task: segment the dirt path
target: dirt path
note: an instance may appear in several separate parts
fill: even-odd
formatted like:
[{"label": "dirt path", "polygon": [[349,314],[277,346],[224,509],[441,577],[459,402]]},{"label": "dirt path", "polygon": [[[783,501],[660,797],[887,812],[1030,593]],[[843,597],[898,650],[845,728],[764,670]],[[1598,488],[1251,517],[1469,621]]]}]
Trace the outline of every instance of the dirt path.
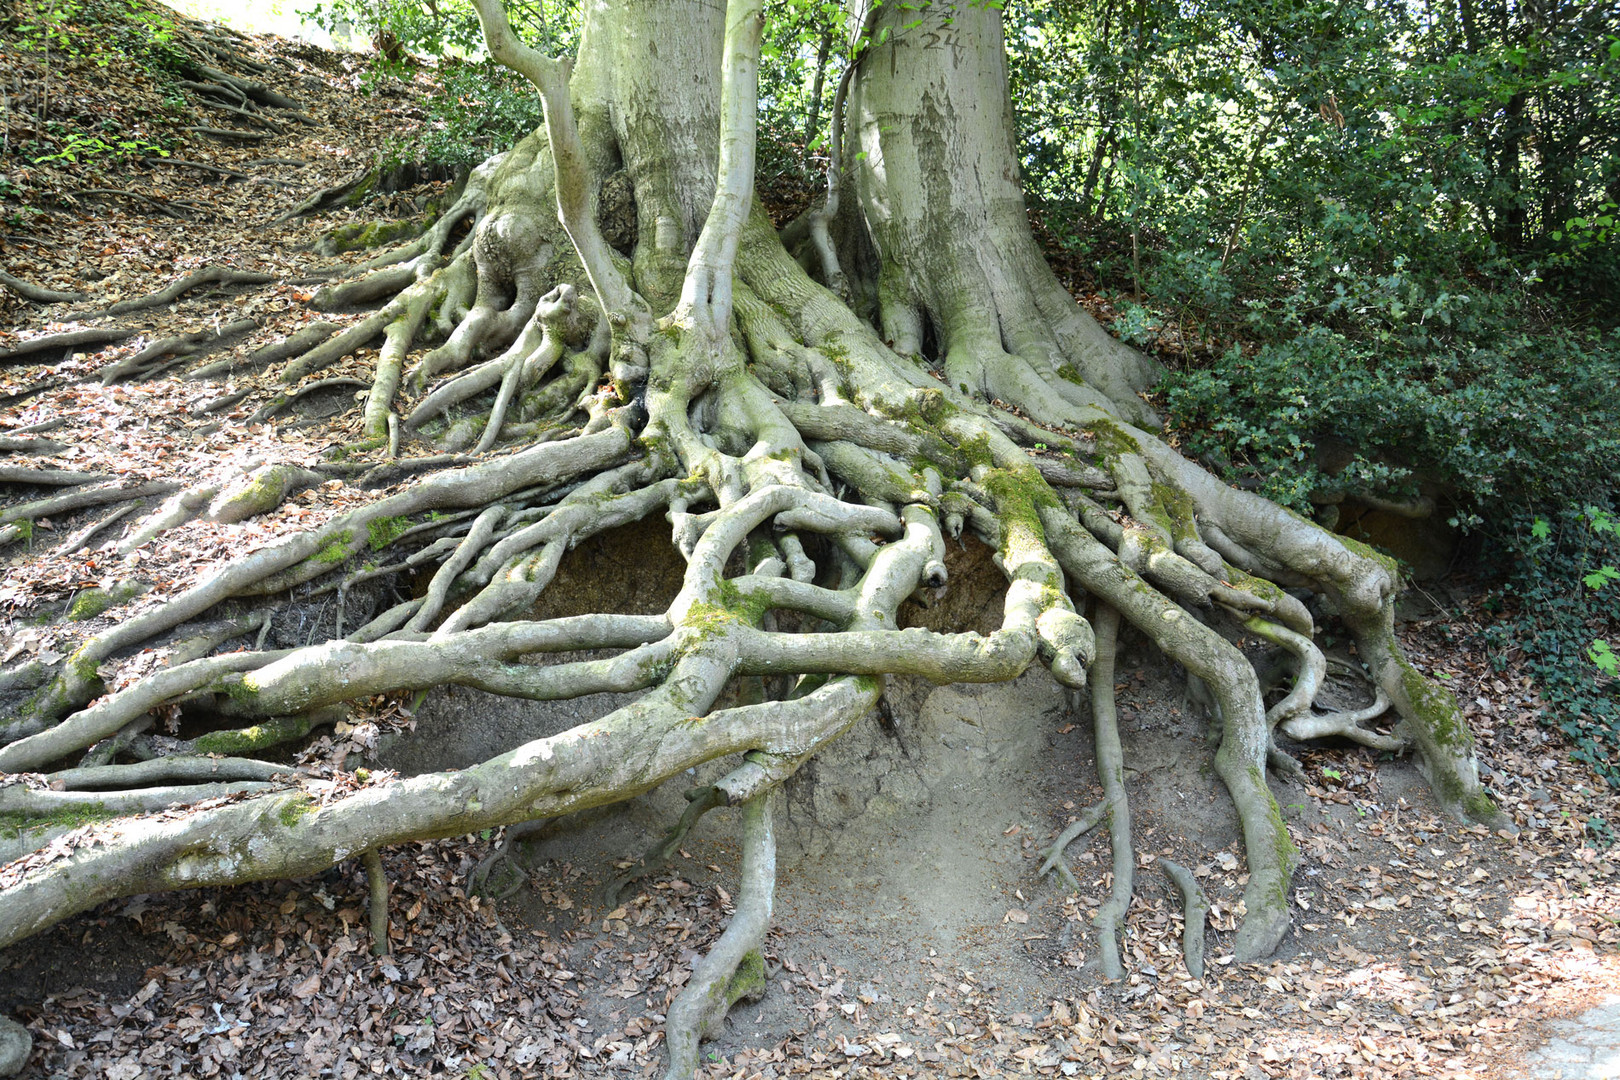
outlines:
[{"label": "dirt path", "polygon": [[1568,1020],[1555,1022],[1550,1025],[1552,1036],[1549,1042],[1526,1056],[1527,1063],[1535,1075],[1551,1080],[1613,1080],[1620,1075],[1620,996],[1610,996],[1601,1005]]}]

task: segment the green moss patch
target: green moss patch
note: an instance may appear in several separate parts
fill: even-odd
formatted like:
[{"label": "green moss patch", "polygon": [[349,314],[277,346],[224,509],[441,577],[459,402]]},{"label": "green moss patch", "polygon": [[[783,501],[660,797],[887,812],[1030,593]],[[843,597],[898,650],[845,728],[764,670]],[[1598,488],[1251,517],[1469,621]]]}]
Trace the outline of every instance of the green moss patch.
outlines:
[{"label": "green moss patch", "polygon": [[390,544],[410,528],[410,521],[402,516],[374,520],[368,524],[368,544],[373,551],[378,551]]},{"label": "green moss patch", "polygon": [[302,819],[314,813],[318,808],[314,799],[306,795],[297,795],[284,802],[278,811],[277,818],[282,825],[288,827],[296,826]]},{"label": "green moss patch", "polygon": [[325,564],[333,564],[340,563],[349,557],[351,547],[353,543],[353,534],[348,530],[344,530],[329,538],[317,552],[311,557],[314,562]]},{"label": "green moss patch", "polygon": [[21,838],[25,833],[56,828],[75,828],[117,816],[106,809],[103,803],[87,803],[65,808],[48,815],[37,816],[14,812],[0,812],[0,834],[9,838]]},{"label": "green moss patch", "polygon": [[[193,744],[198,753],[240,756],[295,740],[308,734],[312,726],[308,716],[288,716],[274,718],[255,725],[239,729],[211,732],[198,737]],[[245,688],[242,692],[250,696],[257,692],[246,680],[233,685]],[[231,684],[227,684],[226,690],[233,698],[238,695]]]}]

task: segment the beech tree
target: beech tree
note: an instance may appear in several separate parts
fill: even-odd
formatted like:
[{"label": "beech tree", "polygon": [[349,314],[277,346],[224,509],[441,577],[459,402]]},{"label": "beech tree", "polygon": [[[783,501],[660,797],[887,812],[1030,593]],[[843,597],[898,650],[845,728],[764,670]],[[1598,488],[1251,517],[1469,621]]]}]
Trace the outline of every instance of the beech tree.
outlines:
[{"label": "beech tree", "polygon": [[[1205,688],[1220,735],[1213,762],[1239,813],[1249,867],[1238,959],[1266,957],[1289,930],[1288,886],[1299,859],[1266,782],[1267,770],[1299,768],[1275,740],[1337,736],[1416,757],[1439,802],[1455,816],[1503,824],[1480,786],[1469,731],[1450,697],[1403,658],[1393,632],[1394,564],[1252,493],[1227,487],[1164,442],[1142,393],[1157,377],[1152,362],[1108,336],[1057,283],[1029,232],[1014,145],[1000,12],[996,4],[856,5],[846,20],[851,61],[835,96],[827,193],[804,217],[778,232],[753,196],[762,0],[590,0],[576,58],[543,55],[516,39],[497,0],[476,0],[491,54],[532,81],[544,104],[544,128],[475,169],[458,201],[420,237],[316,295],[315,306],[382,305],[347,331],[287,346],[284,378],[298,381],[380,337],[361,450],[388,447],[426,478],[232,561],[212,578],[83,642],[0,730],[0,769],[17,774],[57,767],[52,783],[0,788],[0,808],[46,820],[2,874],[1,945],[118,895],[305,875],[361,857],[379,890],[381,846],[544,819],[634,796],[707,761],[734,764],[692,807],[740,806],[744,855],[735,916],[668,1013],[669,1076],[691,1075],[700,1038],[758,978],[757,951],[769,924],[775,871],[771,792],[877,705],[887,675],[994,683],[1040,663],[1091,707],[1104,800],[1057,841],[1049,868],[1078,833],[1106,823],[1115,850],[1114,894],[1096,916],[1105,973],[1116,978],[1133,857],[1113,694],[1115,641],[1127,622]],[[467,769],[364,784],[320,801],[254,753],[301,736],[359,697],[449,684],[536,700],[639,691],[633,705]],[[129,651],[211,616],[242,634],[295,587],[362,577],[347,561],[378,539],[433,572],[426,593],[337,638],[302,648],[183,657],[108,694],[103,679]],[[664,614],[527,619],[570,545],[647,515],[664,514],[687,568],[680,592]],[[897,628],[897,608],[917,590],[948,589],[944,544],[967,532],[990,544],[1008,584],[1000,629],[988,635]],[[1377,701],[1354,714],[1314,709],[1327,669],[1312,610],[1343,621]],[[216,719],[219,729],[133,762],[118,738],[175,705]],[[52,816],[90,803],[121,816],[89,826],[97,842],[50,847]],[[1290,660],[1277,703],[1237,640],[1246,635],[1278,646]],[[298,478],[271,469],[231,496],[249,512],[275,503]],[[542,664],[543,654],[591,649],[611,658]],[[734,705],[714,706],[736,679],[750,680]],[[209,799],[189,814],[144,812]],[[1392,708],[1392,730],[1366,725]]]}]

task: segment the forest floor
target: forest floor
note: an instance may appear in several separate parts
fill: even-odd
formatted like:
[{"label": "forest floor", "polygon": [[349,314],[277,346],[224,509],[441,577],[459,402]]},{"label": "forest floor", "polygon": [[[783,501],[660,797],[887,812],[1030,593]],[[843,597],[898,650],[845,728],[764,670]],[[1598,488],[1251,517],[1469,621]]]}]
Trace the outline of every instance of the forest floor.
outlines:
[{"label": "forest floor", "polygon": [[[1202,727],[1165,665],[1127,639],[1119,680],[1138,848],[1137,894],[1125,927],[1126,981],[1108,985],[1095,970],[1091,915],[1109,888],[1107,841],[1099,835],[1070,847],[1079,893],[1034,877],[1039,853],[1097,791],[1088,726],[1040,671],[1001,689],[896,687],[894,738],[865,735],[861,753],[885,778],[848,813],[831,766],[798,779],[782,802],[787,834],[764,1000],[738,1006],[704,1065],[712,1077],[1096,1075],[1255,1077],[1555,1076],[1556,1063],[1526,1055],[1569,1032],[1553,1025],[1620,994],[1620,867],[1597,822],[1620,823],[1620,799],[1569,756],[1527,679],[1492,666],[1479,580],[1436,583],[1402,607],[1401,635],[1414,662],[1454,686],[1478,738],[1489,790],[1520,827],[1512,838],[1439,818],[1411,765],[1352,747],[1305,753],[1307,783],[1274,789],[1305,860],[1294,881],[1294,931],[1269,963],[1236,965],[1229,950],[1245,876],[1235,817],[1208,767]],[[645,1076],[659,1070],[662,1012],[726,917],[738,859],[729,816],[710,815],[666,871],[606,908],[598,888],[667,821],[668,795],[560,823],[521,849],[522,887],[499,903],[469,893],[469,873],[502,837],[471,836],[389,850],[393,955],[373,959],[365,936],[364,877],[353,863],[306,880],[127,899],[92,911],[0,952],[0,1010],[28,1025],[36,1044],[26,1077],[443,1075],[473,1077]],[[133,332],[123,342],[0,365],[0,434],[48,438],[58,449],[5,461],[178,486],[241,470],[249,459],[305,465],[357,437],[354,384],[335,382],[278,407],[284,388],[248,355],[306,324],[313,274],[341,262],[310,249],[344,221],[409,217],[443,189],[430,183],[306,220],[275,220],[308,196],[370,164],[388,135],[421,120],[426,80],[364,92],[366,60],[263,37],[234,44],[266,69],[255,76],[301,102],[304,121],[270,115],[243,140],[186,130],[228,124],[140,73],[99,65],[93,53],[50,60],[52,129],[21,107],[43,78],[39,53],[0,48],[0,77],[12,95],[0,168],[0,261],[11,275],[87,299],[42,307],[0,287],[0,351],[50,332],[111,324]],[[206,578],[222,560],[372,497],[332,481],[240,525],[194,522],[122,557],[107,509],[73,509],[0,553],[0,654],[51,659],[85,634]],[[391,699],[305,749],[299,767],[339,787],[348,754],[373,752],[387,729],[426,725],[455,706],[447,693],[409,713]],[[1154,864],[1163,857],[1191,866],[1215,902],[1207,976],[1192,979],[1179,956],[1180,909]],[[70,318],[73,307],[100,309],[212,265],[270,274],[268,284],[201,288],[169,304],[111,318]],[[194,332],[198,350],[143,380],[103,385],[103,373],[155,341]],[[82,590],[138,578],[149,592],[84,622],[62,618]],[[980,771],[931,766],[923,736],[959,739]],[[98,150],[68,136],[105,120],[143,146]],[[313,601],[275,631],[292,641],[315,632],[336,613]],[[320,376],[365,381],[366,354]],[[974,555],[960,551],[952,588],[970,589]],[[0,484],[0,512],[40,493]],[[236,361],[208,379],[186,380],[185,371],[226,358]],[[577,561],[617,557],[605,537]],[[139,655],[118,668],[118,680],[144,671]],[[921,792],[898,805],[885,791]]]}]

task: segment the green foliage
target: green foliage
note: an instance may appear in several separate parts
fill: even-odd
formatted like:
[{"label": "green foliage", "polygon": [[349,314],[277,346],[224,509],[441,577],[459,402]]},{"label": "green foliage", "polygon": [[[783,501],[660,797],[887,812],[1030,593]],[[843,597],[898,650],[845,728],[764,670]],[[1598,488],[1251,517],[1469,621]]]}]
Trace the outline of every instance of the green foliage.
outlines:
[{"label": "green foliage", "polygon": [[1534,519],[1514,544],[1500,546],[1512,561],[1508,583],[1494,602],[1506,618],[1488,632],[1488,639],[1497,647],[1496,662],[1505,669],[1514,647],[1521,651],[1523,665],[1539,685],[1547,709],[1542,720],[1559,728],[1572,741],[1575,758],[1588,764],[1611,785],[1620,789],[1620,665],[1610,643],[1620,626],[1620,588],[1607,588],[1620,577],[1620,531],[1613,508],[1589,505]]},{"label": "green foliage", "polygon": [[[1586,651],[1587,658],[1606,676],[1612,679],[1620,674],[1620,660],[1605,638],[1595,638]],[[1588,507],[1585,512],[1594,535],[1613,538],[1619,530],[1613,517],[1599,507]],[[1605,564],[1584,575],[1581,580],[1587,588],[1596,591],[1620,579],[1620,570],[1611,564]]]},{"label": "green foliage", "polygon": [[[298,13],[338,37],[370,43],[377,57],[362,83],[362,92],[380,92],[393,80],[427,80],[435,88],[423,104],[423,117],[385,143],[382,165],[385,171],[406,164],[446,168],[462,174],[493,154],[507,149],[542,125],[543,115],[538,96],[527,82],[483,55],[482,34],[474,8],[468,0],[324,0]],[[554,56],[575,51],[581,19],[577,0],[505,0],[507,18],[520,40]],[[420,57],[439,57],[437,70],[417,64]]]},{"label": "green foliage", "polygon": [[[308,10],[299,9],[296,13],[330,33],[335,39],[369,43],[386,69],[399,73],[408,56],[471,56],[482,51],[483,39],[476,12],[469,0],[321,0]],[[577,0],[503,0],[508,20],[519,37],[534,47],[553,52],[571,52],[577,43],[579,16]]]},{"label": "green foliage", "polygon": [[[0,138],[0,154],[11,150],[28,163],[39,165],[72,165],[89,174],[142,157],[169,155],[172,140],[85,109],[80,100],[65,89],[90,66],[127,72],[133,65],[163,83],[180,76],[187,62],[175,43],[177,28],[169,12],[140,0],[22,0],[0,9],[0,36],[16,53],[24,82],[38,81],[26,93],[12,99],[12,108],[25,108],[32,115],[18,126],[35,134],[13,145]],[[6,215],[6,224],[27,229],[27,217],[43,211],[29,204],[39,194],[28,182],[32,171],[16,167],[0,185],[0,199],[24,204]]]},{"label": "green foliage", "polygon": [[1386,273],[1400,255],[1417,276],[1460,279],[1505,257],[1526,277],[1544,273],[1543,291],[1596,301],[1620,285],[1620,252],[1612,241],[1620,163],[1620,22],[1601,0],[1579,0],[1545,13],[1523,8],[1428,8],[1379,0],[1363,5],[1224,0],[1193,6],[1150,0],[1121,5],[1113,1],[1025,0],[1009,10],[1010,70],[1019,111],[1026,182],[1049,222],[1106,277],[1124,278],[1132,235],[1141,245],[1140,285],[1156,300],[1223,313],[1237,301],[1331,288],[1338,267],[1360,277]]},{"label": "green foliage", "polygon": [[56,152],[34,158],[33,164],[43,164],[55,161],[65,161],[75,163],[100,157],[130,159],[146,156],[168,156],[169,151],[159,143],[138,139],[107,138],[82,132],[68,132],[63,138]]},{"label": "green foliage", "polygon": [[449,166],[465,172],[491,155],[508,148],[543,124],[543,115],[538,95],[526,81],[490,60],[473,63],[451,59],[441,63],[436,91],[422,105],[425,118],[389,141],[385,150],[385,166],[405,162]]},{"label": "green foliage", "polygon": [[21,52],[42,54],[42,59],[64,58],[83,59],[103,67],[132,61],[156,73],[179,71],[185,57],[174,44],[177,29],[167,10],[138,0],[21,0],[0,11],[0,22],[11,45]]},{"label": "green foliage", "polygon": [[[1522,514],[1581,501],[1620,455],[1620,398],[1611,391],[1620,377],[1620,334],[1548,327],[1537,333],[1524,332],[1505,311],[1465,342],[1437,340],[1424,328],[1420,305],[1403,316],[1405,328],[1369,342],[1319,324],[1251,351],[1234,345],[1207,368],[1178,374],[1167,383],[1166,397],[1187,449],[1232,476],[1249,479],[1277,501],[1308,512],[1310,493],[1376,494],[1396,498],[1415,494],[1417,481],[1450,494],[1459,524],[1496,529]],[[1319,446],[1348,447],[1349,464],[1324,472]]]}]

